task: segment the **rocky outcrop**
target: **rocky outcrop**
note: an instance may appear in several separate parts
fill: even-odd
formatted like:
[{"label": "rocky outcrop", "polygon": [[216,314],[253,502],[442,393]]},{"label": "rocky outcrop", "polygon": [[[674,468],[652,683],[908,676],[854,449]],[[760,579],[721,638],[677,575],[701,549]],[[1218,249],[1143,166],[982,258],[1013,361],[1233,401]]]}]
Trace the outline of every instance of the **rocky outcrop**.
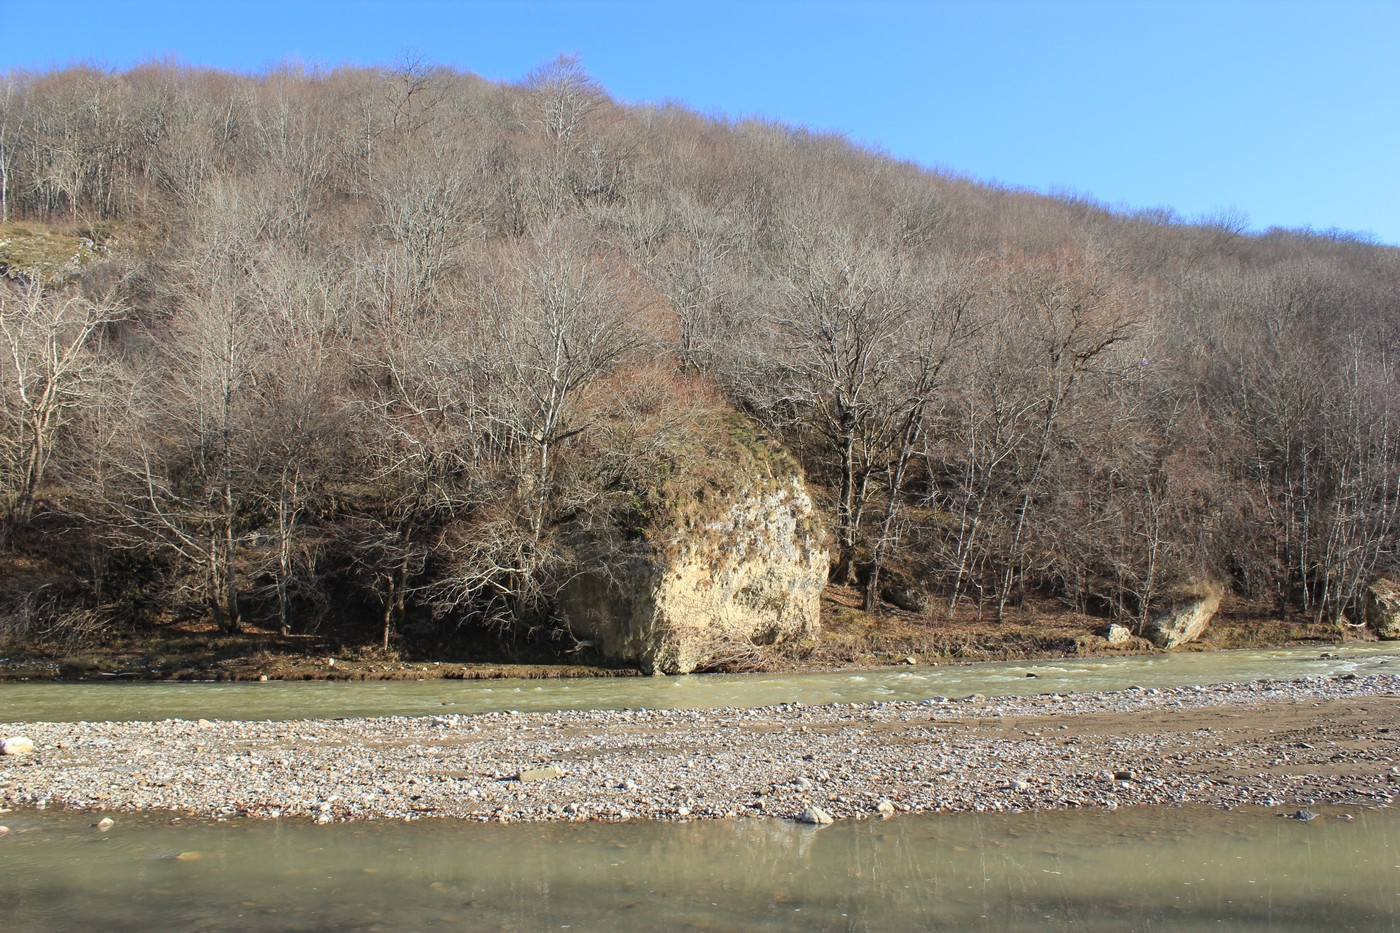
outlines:
[{"label": "rocky outcrop", "polygon": [[1203,633],[1219,608],[1223,597],[1223,588],[1216,584],[1199,584],[1183,591],[1163,608],[1149,616],[1143,635],[1160,648],[1172,648],[1195,640]]},{"label": "rocky outcrop", "polygon": [[1363,606],[1364,619],[1368,627],[1381,639],[1391,640],[1400,639],[1400,582],[1389,579],[1380,579],[1368,586],[1364,595]]},{"label": "rocky outcrop", "polygon": [[656,490],[630,537],[624,527],[592,528],[577,534],[575,548],[585,556],[584,569],[564,587],[560,604],[574,637],[593,641],[611,658],[634,661],[649,673],[685,673],[753,655],[757,646],[813,637],[819,632],[819,598],[826,581],[829,558],[825,535],[796,464],[778,447],[737,422],[730,422],[699,456],[685,459],[686,469],[671,472],[663,489]]}]

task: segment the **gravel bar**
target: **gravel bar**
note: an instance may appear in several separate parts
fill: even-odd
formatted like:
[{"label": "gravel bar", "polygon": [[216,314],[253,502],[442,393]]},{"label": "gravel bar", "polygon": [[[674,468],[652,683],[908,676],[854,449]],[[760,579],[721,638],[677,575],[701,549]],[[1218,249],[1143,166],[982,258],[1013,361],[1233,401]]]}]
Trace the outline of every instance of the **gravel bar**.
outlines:
[{"label": "gravel bar", "polygon": [[318,822],[439,817],[500,822],[559,820],[689,820],[746,817],[791,819],[885,817],[901,812],[999,811],[1188,804],[1298,808],[1331,804],[1385,806],[1400,789],[1400,675],[1342,677],[992,699],[983,697],[807,706],[795,703],[749,709],[576,711],[266,722],[169,720],[149,723],[32,723],[0,725],[0,736],[32,738],[33,753],[0,756],[0,798],[9,808],[63,808],[98,811],[162,811],[216,818],[307,818]]}]

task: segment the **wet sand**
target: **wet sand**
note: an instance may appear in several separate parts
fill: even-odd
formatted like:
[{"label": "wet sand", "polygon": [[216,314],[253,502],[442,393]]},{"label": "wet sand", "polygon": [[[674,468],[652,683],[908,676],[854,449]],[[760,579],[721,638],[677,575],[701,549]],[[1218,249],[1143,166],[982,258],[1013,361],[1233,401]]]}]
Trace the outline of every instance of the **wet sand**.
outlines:
[{"label": "wet sand", "polygon": [[32,738],[34,754],[0,757],[0,797],[7,807],[62,807],[111,813],[147,809],[220,818],[407,819],[438,817],[495,821],[762,818],[794,819],[815,806],[836,819],[890,816],[901,812],[1004,811],[1185,804],[1274,807],[1287,813],[1335,804],[1385,806],[1400,789],[1400,676],[1342,677],[1013,698],[972,698],[811,706],[788,704],[750,709],[587,711],[271,722],[40,723],[0,726],[0,735]]}]

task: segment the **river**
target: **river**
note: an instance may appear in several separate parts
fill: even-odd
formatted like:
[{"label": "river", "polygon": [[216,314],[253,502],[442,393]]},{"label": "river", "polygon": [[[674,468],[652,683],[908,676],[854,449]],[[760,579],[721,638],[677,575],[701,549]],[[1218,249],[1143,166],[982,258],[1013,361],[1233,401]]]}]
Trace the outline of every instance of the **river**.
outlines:
[{"label": "river", "polygon": [[[1400,931],[1400,814],[1384,808],[1318,807],[1320,819],[1286,820],[1275,810],[1133,807],[1119,810],[910,816],[809,827],[779,820],[501,825],[428,819],[319,825],[301,819],[212,821],[119,813],[105,833],[92,825],[100,815],[26,809],[0,815],[0,903],[8,929],[32,931],[126,930],[397,931],[436,929],[509,930],[883,930]],[[276,719],[520,709],[708,707],[1064,692],[1388,671],[1400,663],[1396,645],[1334,649],[1253,651],[782,676],[657,678],[585,681],[197,684],[0,684],[0,722],[196,718]]]},{"label": "river", "polygon": [[974,693],[999,696],[1146,688],[1386,671],[1400,668],[1400,645],[1393,643],[1326,649],[1278,649],[1213,652],[1180,652],[1114,658],[966,664],[807,674],[704,675],[557,680],[208,683],[160,682],[0,683],[0,722],[196,719],[284,720],[288,719],[583,709],[654,709],[748,707],[790,702],[816,704],[926,699],[932,696],[959,697]]},{"label": "river", "polygon": [[454,824],[440,821],[318,825],[288,821],[216,823],[122,815],[107,833],[91,828],[92,816],[52,813],[9,814],[11,834],[0,841],[0,896],[9,930],[199,931],[628,930],[758,930],[1215,931],[1395,931],[1400,913],[1400,814],[1379,810],[1329,812],[1307,824],[1262,811],[1134,808],[1115,812],[961,815],[846,822],[819,829],[778,821],[743,820],[688,824]]}]

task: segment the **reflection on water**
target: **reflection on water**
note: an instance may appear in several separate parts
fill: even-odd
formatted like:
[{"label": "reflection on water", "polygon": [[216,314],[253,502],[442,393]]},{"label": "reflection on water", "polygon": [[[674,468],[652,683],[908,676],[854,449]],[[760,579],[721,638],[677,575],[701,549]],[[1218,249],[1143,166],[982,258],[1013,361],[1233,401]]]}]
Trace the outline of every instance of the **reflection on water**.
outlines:
[{"label": "reflection on water", "polygon": [[816,674],[703,676],[568,680],[450,681],[362,683],[28,683],[0,684],[0,721],[155,720],[168,718],[277,719],[575,709],[684,708],[921,699],[937,695],[956,697],[974,693],[996,696],[1149,687],[1400,670],[1400,646],[1393,644],[1332,649],[1325,658],[1318,649],[1286,649],[1164,654],[1138,657],[913,667],[894,670]]},{"label": "reflection on water", "polygon": [[1308,824],[1261,812],[1135,808],[1127,811],[1001,815],[943,815],[835,825],[820,829],[770,821],[505,826],[428,821],[406,824],[210,823],[118,815],[116,827],[104,834],[90,827],[95,816],[33,812],[7,814],[11,835],[0,839],[0,893],[9,929],[34,930],[511,930],[910,930],[915,929],[1169,931],[1400,930],[1400,815],[1387,811],[1329,811]]}]

